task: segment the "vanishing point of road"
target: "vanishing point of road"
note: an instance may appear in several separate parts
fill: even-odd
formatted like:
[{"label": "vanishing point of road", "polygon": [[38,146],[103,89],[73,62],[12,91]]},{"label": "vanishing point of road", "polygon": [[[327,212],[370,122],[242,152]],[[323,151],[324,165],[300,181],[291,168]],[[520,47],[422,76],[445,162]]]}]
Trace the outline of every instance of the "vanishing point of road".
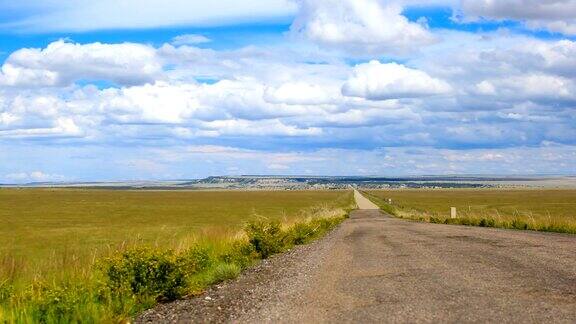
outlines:
[{"label": "vanishing point of road", "polygon": [[234,281],[209,290],[204,296],[161,306],[143,316],[140,321],[156,322],[321,323],[413,323],[436,322],[463,323],[480,322],[547,323],[576,323],[576,236],[559,234],[421,223],[392,218],[383,214],[369,201],[355,191],[358,207],[340,227],[323,239],[266,261]]}]

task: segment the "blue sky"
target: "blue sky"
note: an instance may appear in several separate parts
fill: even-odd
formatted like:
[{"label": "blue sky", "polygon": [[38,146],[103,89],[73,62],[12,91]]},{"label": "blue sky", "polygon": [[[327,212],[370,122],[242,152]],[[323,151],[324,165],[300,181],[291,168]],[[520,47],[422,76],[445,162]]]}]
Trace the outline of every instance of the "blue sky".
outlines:
[{"label": "blue sky", "polygon": [[502,2],[483,0],[337,0],[315,1],[254,0],[246,1],[216,0],[209,3],[179,0],[112,1],[28,0],[17,2],[0,0],[0,183],[22,183],[38,181],[71,181],[181,179],[230,174],[407,175],[430,174],[576,174],[576,0],[517,0]]}]

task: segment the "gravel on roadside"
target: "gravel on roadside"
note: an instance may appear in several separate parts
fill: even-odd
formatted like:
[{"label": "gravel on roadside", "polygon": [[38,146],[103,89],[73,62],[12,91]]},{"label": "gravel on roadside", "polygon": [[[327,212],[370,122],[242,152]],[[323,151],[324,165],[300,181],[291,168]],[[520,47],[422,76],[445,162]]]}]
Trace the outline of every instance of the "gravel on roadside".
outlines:
[{"label": "gravel on roadside", "polygon": [[265,306],[263,301],[278,302],[282,295],[293,295],[306,288],[310,275],[323,261],[332,248],[334,235],[338,228],[322,238],[309,244],[296,247],[285,253],[275,255],[246,270],[236,279],[221,283],[210,288],[202,294],[191,298],[158,305],[158,306],[141,314],[135,319],[135,323],[212,323],[235,322],[240,318],[249,318],[252,314],[259,313],[260,308]]}]

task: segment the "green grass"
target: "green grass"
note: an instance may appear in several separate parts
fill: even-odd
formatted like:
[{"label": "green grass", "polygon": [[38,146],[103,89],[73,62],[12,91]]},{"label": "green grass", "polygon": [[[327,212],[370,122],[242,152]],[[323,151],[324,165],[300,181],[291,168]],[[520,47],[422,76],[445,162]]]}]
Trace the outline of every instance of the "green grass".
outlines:
[{"label": "green grass", "polygon": [[[456,224],[517,229],[571,233],[576,234],[576,190],[544,189],[440,189],[442,190],[411,189],[409,190],[373,190],[365,192],[369,198],[387,212],[398,217],[435,223]],[[458,218],[450,219],[450,207],[456,207]],[[387,204],[387,199],[392,199],[392,204]]]},{"label": "green grass", "polygon": [[0,321],[19,322],[110,322],[130,317],[162,300],[169,300],[200,292],[210,284],[238,276],[241,270],[261,258],[284,251],[294,245],[306,243],[322,235],[340,222],[354,203],[350,191],[251,192],[231,191],[222,192],[110,191],[88,190],[0,190]]},{"label": "green grass", "polygon": [[346,203],[346,194],[342,192],[324,191],[275,192],[267,191],[213,191],[209,192],[155,191],[64,190],[52,190],[44,189],[22,190],[0,190],[0,262],[0,266],[12,263],[16,266],[14,276],[21,277],[44,276],[50,272],[60,272],[63,266],[79,266],[99,255],[108,253],[127,245],[143,244],[162,247],[176,247],[202,232],[235,232],[242,228],[244,223],[259,216],[284,221],[299,217],[315,206],[338,206]]}]

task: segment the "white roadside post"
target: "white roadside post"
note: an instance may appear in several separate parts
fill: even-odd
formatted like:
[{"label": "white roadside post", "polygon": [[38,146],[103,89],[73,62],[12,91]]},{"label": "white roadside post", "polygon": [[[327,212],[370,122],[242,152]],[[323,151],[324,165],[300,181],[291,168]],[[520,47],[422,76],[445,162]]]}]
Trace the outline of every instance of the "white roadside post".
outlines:
[{"label": "white roadside post", "polygon": [[456,207],[451,207],[451,217],[452,219],[456,219],[457,217],[457,211]]}]

